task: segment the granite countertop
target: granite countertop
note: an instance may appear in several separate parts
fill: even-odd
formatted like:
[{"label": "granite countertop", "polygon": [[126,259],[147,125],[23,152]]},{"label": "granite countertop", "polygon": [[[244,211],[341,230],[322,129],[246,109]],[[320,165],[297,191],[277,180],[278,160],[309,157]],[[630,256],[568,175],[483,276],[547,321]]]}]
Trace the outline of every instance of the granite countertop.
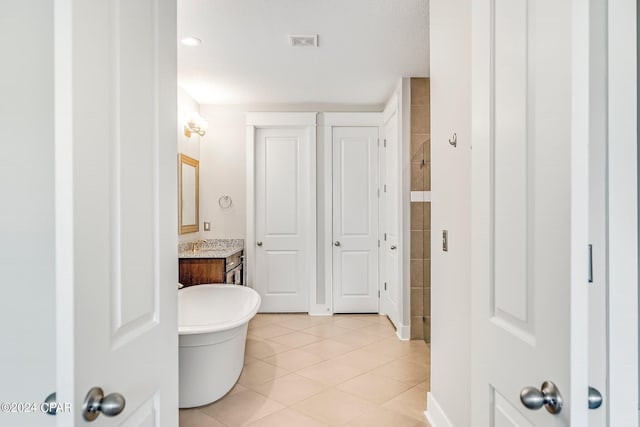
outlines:
[{"label": "granite countertop", "polygon": [[[209,239],[207,240],[199,240],[192,242],[186,242],[179,244],[179,258],[226,258],[235,254],[236,254],[244,249],[244,239]],[[196,247],[196,251],[192,250],[194,244]]]}]

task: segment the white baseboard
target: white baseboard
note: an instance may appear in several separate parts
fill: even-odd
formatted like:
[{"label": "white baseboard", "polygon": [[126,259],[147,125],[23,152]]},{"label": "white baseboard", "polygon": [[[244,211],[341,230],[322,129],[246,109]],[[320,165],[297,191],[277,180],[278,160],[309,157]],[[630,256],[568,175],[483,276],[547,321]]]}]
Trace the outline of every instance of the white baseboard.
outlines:
[{"label": "white baseboard", "polygon": [[313,316],[333,316],[333,312],[332,312],[325,306],[317,305],[319,306],[311,307],[308,312],[308,315]]},{"label": "white baseboard", "polygon": [[400,324],[397,328],[396,334],[400,340],[404,340],[405,341],[410,339],[410,325],[406,325]]},{"label": "white baseboard", "polygon": [[425,413],[425,415],[432,427],[453,427],[453,425],[437,402],[435,398],[431,392],[427,392],[427,410]]}]

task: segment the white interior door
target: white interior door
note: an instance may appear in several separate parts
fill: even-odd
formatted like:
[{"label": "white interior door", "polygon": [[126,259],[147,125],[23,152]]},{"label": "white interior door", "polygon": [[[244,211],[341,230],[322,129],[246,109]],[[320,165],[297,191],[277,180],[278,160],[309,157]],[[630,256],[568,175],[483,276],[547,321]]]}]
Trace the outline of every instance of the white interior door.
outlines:
[{"label": "white interior door", "polygon": [[[572,68],[575,50],[583,38],[573,38],[574,25],[581,25],[575,19],[571,1],[482,0],[473,3],[473,40],[472,121],[473,125],[472,180],[472,419],[475,426],[586,426],[587,398],[587,305],[588,131],[583,138],[581,132],[588,128],[588,115],[580,116],[587,103],[574,101],[588,94],[572,87],[582,75],[572,74],[586,69]],[[542,408],[538,410],[527,409],[520,400],[521,391],[528,386],[540,389],[544,381],[554,382],[563,397],[563,409],[555,415]]]},{"label": "white interior door", "polygon": [[101,387],[105,394],[120,393],[125,399],[124,411],[112,419],[100,414],[95,425],[150,426],[178,424],[177,258],[176,109],[176,0],[149,0],[127,1],[99,0],[75,1],[63,0],[55,2],[55,118],[56,220],[57,402],[71,403],[72,412],[59,412],[58,426],[85,425],[82,414],[85,397],[92,387]]},{"label": "white interior door", "polygon": [[315,260],[309,248],[315,228],[309,222],[309,210],[314,209],[308,202],[308,196],[311,192],[309,176],[312,170],[309,164],[311,146],[308,128],[259,128],[255,130],[255,272],[253,280],[255,288],[262,296],[261,312],[308,312],[309,273]]},{"label": "white interior door", "polygon": [[378,275],[378,127],[332,127],[333,160],[333,312],[338,313],[377,313],[379,308]]},{"label": "white interior door", "polygon": [[400,175],[398,171],[398,118],[397,97],[394,97],[394,101],[389,103],[388,109],[385,113],[384,141],[381,148],[381,158],[380,162],[381,168],[382,189],[380,203],[380,232],[382,236],[380,254],[381,288],[381,311],[388,316],[395,326],[399,327],[400,320],[399,299],[400,295],[399,286],[399,272],[400,262],[398,254],[399,242],[399,207],[398,192]]}]

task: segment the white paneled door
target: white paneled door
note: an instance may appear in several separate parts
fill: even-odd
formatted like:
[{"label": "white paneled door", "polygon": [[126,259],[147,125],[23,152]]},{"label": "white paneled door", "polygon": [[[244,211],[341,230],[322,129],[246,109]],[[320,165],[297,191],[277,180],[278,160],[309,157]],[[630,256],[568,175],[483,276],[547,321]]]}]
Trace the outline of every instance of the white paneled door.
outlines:
[{"label": "white paneled door", "polygon": [[380,301],[381,307],[380,311],[388,316],[397,329],[400,325],[400,307],[399,268],[401,263],[399,258],[399,235],[400,229],[399,222],[400,218],[399,205],[399,166],[398,127],[399,121],[397,96],[394,97],[385,110],[384,139],[381,149],[380,163],[381,171],[382,189],[380,197],[380,222],[381,246],[380,250],[381,296]]},{"label": "white paneled door", "polygon": [[332,127],[333,169],[333,312],[338,313],[377,313],[379,308],[378,259],[378,147],[379,131],[378,127]]},{"label": "white paneled door", "polygon": [[309,212],[314,208],[309,202],[309,197],[312,193],[310,174],[312,169],[309,163],[311,147],[308,128],[271,127],[273,128],[256,128],[255,133],[255,271],[253,279],[254,286],[262,298],[261,312],[308,312],[309,273],[315,260],[309,248],[316,225],[309,222]]},{"label": "white paneled door", "polygon": [[[71,405],[71,412],[58,412],[58,426],[88,425],[83,419],[97,416],[96,426],[153,426],[178,424],[177,241],[176,63],[176,0],[62,0],[55,2],[55,115],[56,223],[57,401]],[[98,386],[104,395],[119,393],[125,402],[110,397],[106,403],[124,403],[124,410],[113,418],[97,412],[82,412],[88,392]],[[94,409],[99,407],[101,393],[94,389]]]},{"label": "white paneled door", "polygon": [[588,72],[588,62],[579,62],[589,37],[577,37],[583,15],[571,1],[541,0],[480,0],[473,3],[473,53],[472,250],[472,426],[537,426],[561,427],[587,425],[587,332],[588,157],[588,86],[579,85]]}]

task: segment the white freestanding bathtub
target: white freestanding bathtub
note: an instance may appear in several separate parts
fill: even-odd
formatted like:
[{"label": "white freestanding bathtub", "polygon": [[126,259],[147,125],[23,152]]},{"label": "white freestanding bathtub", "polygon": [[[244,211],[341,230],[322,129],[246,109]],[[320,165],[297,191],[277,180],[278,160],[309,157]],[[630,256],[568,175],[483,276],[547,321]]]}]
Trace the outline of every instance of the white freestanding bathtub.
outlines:
[{"label": "white freestanding bathtub", "polygon": [[256,314],[261,302],[259,294],[251,288],[235,285],[197,285],[179,290],[179,322],[179,408],[187,408],[201,406],[220,399],[235,385],[243,368],[246,337],[249,322]]}]

